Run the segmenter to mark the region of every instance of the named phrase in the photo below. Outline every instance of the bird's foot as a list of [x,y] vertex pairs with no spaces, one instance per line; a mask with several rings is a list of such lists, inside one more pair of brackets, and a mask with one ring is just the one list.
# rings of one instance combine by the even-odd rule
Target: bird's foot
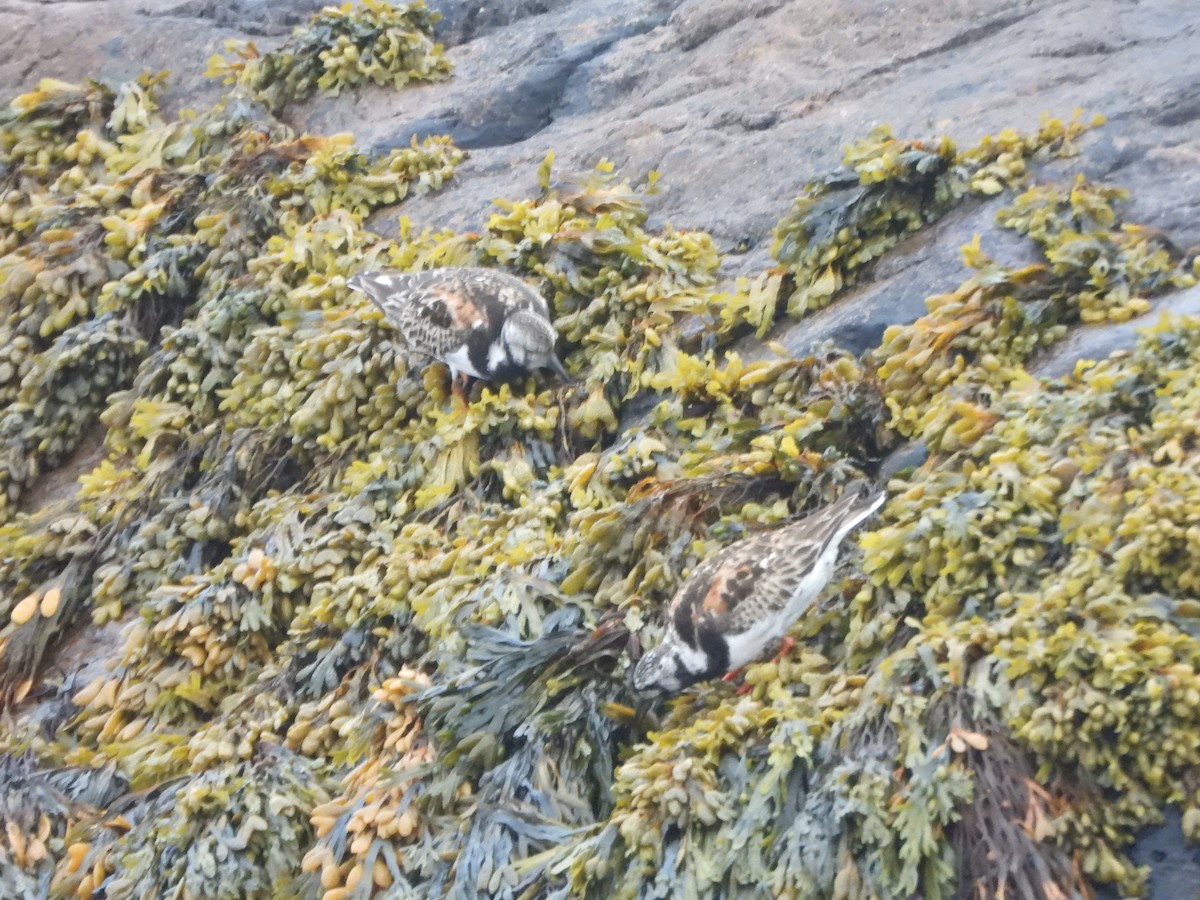
[[[744,667],[742,667],[731,671],[722,676],[722,681],[731,683],[736,681],[741,678],[744,672]],[[740,696],[750,692],[753,686],[743,681],[736,689],[735,693]]]

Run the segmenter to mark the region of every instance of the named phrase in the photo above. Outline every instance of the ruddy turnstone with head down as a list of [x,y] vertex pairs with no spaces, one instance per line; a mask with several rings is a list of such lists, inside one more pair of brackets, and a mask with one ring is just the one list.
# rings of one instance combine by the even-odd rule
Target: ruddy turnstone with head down
[[569,375],[555,354],[556,331],[550,321],[548,303],[536,290],[518,278],[496,270],[473,267],[458,267],[411,273],[385,272],[356,275],[347,281],[347,286],[368,296],[400,332],[413,350],[445,362],[451,369],[456,390],[460,390],[467,375],[490,381],[502,381],[546,366],[569,381]]
[[695,567],[669,604],[663,641],[640,659],[633,673],[633,687],[642,692],[675,692],[689,685],[742,667],[754,660],[771,641],[784,637],[792,624],[811,606],[831,577],[843,538],[884,503],[885,494],[873,494],[864,484],[849,487],[837,501],[796,522],[733,544]]

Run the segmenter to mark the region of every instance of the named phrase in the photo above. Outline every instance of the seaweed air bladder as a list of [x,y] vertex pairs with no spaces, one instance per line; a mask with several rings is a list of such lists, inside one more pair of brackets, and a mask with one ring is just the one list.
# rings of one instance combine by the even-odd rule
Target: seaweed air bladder
[[[346,135],[301,134],[295,105],[321,92],[413,87],[453,77],[429,8],[371,2],[322,10],[271,51],[240,42],[208,63],[222,97],[185,118],[161,112],[169,82],[152,74],[116,86],[43,80],[0,115],[0,813],[0,885],[29,897],[720,897],[1086,896],[1098,887],[1144,896],[1147,875],[1128,855],[1131,836],[1175,806],[1187,837],[1200,838],[1200,549],[1197,545],[1200,322],[1168,318],[1143,333],[1134,349],[1046,381],[1027,367],[1081,322],[1123,321],[1196,280],[1193,259],[1129,220],[1123,193],[1090,180],[1041,180],[1044,161],[1064,172],[1097,121],[1051,119],[961,148],[947,136],[914,140],[880,129],[850,143],[835,171],[809,181],[776,227],[775,266],[731,280],[713,235],[650,216],[657,174],[626,178],[605,161],[579,174],[531,164],[529,196],[501,197],[471,232],[424,226],[411,200],[473,176],[450,138],[434,136],[372,151]],[[831,509],[827,583],[795,621],[777,621],[796,644],[746,664],[740,688],[714,678],[670,692],[642,720],[630,709],[635,650],[664,644],[664,612],[688,578]],[[864,355],[826,344],[794,358],[770,342],[785,323],[835,303],[906,235],[989,197],[1030,260],[1015,268],[991,257],[988,234],[965,247],[963,278],[931,287],[925,315],[892,328]],[[508,342],[516,369],[452,402],[447,359],[427,362],[353,285],[362,272],[435,279],[468,268],[545,300],[544,324]],[[882,463],[905,438],[923,443],[929,459],[883,478]],[[889,501],[842,536],[870,499],[830,507],[868,481]],[[47,498],[48,472],[72,483]]]

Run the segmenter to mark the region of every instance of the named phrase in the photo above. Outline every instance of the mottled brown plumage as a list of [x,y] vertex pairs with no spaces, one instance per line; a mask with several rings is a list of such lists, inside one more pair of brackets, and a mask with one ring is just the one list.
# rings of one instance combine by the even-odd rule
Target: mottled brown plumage
[[757,657],[769,643],[784,636],[793,623],[811,606],[831,577],[841,542],[854,527],[875,511],[884,500],[884,494],[871,495],[864,485],[849,488],[838,501],[794,523],[733,544],[697,566],[688,576],[668,607],[664,640],[639,661],[633,676],[636,689],[672,691],[743,666]]
[[568,378],[554,351],[556,336],[545,299],[527,283],[503,272],[482,268],[465,267],[440,269],[414,273],[386,272],[357,275],[346,282],[350,288],[366,294],[384,313],[414,351],[447,362],[455,376],[462,373],[487,380],[505,380],[545,366]]

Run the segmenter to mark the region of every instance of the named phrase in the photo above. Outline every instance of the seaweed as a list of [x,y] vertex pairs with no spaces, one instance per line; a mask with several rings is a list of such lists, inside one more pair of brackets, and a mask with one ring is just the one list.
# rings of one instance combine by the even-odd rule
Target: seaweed
[[1077,139],[1086,131],[1103,123],[1103,116],[1084,122],[1079,110],[1068,123],[1046,116],[1037,132],[1024,134],[1009,129],[962,152],[948,136],[932,140],[899,140],[888,126],[878,126],[866,138],[846,146],[843,169],[821,180],[810,182],[775,229],[772,254],[787,275],[786,312],[796,318],[825,307],[839,292],[856,281],[865,267],[895,246],[905,236],[937,220],[969,196],[991,196],[1026,182],[1030,164],[1077,154]]
[[[812,183],[777,229],[779,268],[728,285],[709,233],[654,225],[647,208],[658,176],[634,183],[603,162],[591,173],[558,172],[547,156],[534,197],[502,199],[476,232],[431,231],[402,217],[392,239],[368,229],[366,216],[446,184],[465,155],[442,137],[375,154],[345,138],[295,134],[274,112],[317,91],[445,77],[449,69],[423,6],[327,9],[271,54],[245,48],[210,67],[231,82],[220,103],[173,123],[160,117],[161,75],[114,87],[43,82],[0,121],[0,481],[0,696],[9,717],[0,740],[0,875],[31,896],[595,896],[1086,897],[1100,883],[1137,895],[1146,875],[1123,854],[1133,833],[1176,804],[1189,837],[1200,837],[1200,597],[1196,451],[1200,321],[1164,319],[1128,354],[1082,364],[1065,380],[1035,379],[1025,367],[1077,322],[1122,321],[1196,276],[1166,236],[1121,221],[1120,191],[1089,182],[1031,185],[1038,162],[1070,155],[1090,123],[1047,119],[1031,134],[1008,131],[961,152],[949,139],[905,141],[879,130],[847,150],[849,170]],[[720,547],[828,501],[852,480],[875,476],[904,437],[925,442],[931,459],[888,480],[889,504],[853,547],[786,654],[748,666],[741,685],[702,684],[653,708],[634,702],[626,675],[685,573]],[[445,366],[414,358],[376,310],[344,287],[358,271],[495,265],[530,281],[549,299],[575,384],[558,385],[536,375],[450,397]],[[775,347],[749,362],[729,346],[743,336],[824,304],[899,240],[962,200],[1014,191],[999,221],[1028,238],[1043,260],[1012,270],[967,247],[968,278],[862,359],[830,345],[794,360]],[[94,427],[104,442],[69,496],[42,506],[29,489]],[[87,643],[82,663],[60,648]]]
[[349,3],[325,8],[295,30],[281,48],[262,54],[253,42],[226,41],[226,57],[215,53],[209,60],[206,75],[246,87],[275,113],[291,102],[302,101],[318,91],[337,96],[343,88],[359,86],[367,82],[401,88],[415,81],[432,81],[447,78],[451,68],[440,46],[432,41],[433,28],[442,17],[419,0],[399,6],[377,0],[363,0],[359,6]]

